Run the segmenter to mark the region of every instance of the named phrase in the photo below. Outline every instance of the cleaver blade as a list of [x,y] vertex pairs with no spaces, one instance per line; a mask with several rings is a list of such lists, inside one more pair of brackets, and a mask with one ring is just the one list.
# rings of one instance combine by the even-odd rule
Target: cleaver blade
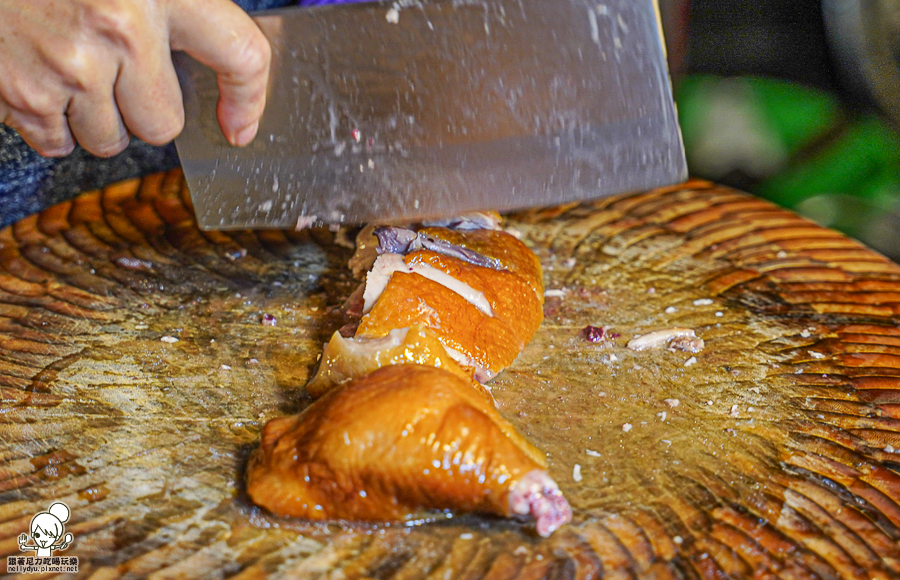
[[268,11],[253,16],[274,49],[267,106],[255,141],[245,148],[230,147],[221,134],[214,114],[219,91],[212,71],[181,52],[174,55],[184,96],[186,125],[176,144],[200,226],[205,229],[293,228],[314,223],[328,224],[413,221],[489,209],[501,211],[571,202],[684,181],[687,171],[654,0],[402,0]]

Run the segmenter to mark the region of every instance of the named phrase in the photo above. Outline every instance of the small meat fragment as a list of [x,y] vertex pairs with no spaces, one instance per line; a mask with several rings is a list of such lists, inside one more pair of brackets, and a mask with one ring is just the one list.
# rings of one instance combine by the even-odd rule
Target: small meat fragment
[[308,216],[301,216],[299,217],[295,226],[295,230],[299,231],[310,228],[314,226],[318,219],[316,215]]
[[592,325],[588,325],[581,331],[585,339],[586,340],[593,343],[605,342],[603,343],[611,343],[611,339],[619,338],[621,335],[615,332],[609,332],[606,327],[597,327]]
[[362,229],[356,236],[356,250],[354,254],[350,259],[348,265],[355,278],[360,279],[364,278],[366,273],[370,270],[379,253],[379,240],[374,233],[377,226],[370,224]]
[[587,325],[583,331],[585,339],[589,342],[593,343],[597,343],[604,339],[605,335],[605,329],[602,327],[596,327],[591,325]]
[[[669,341],[668,348],[672,350],[679,350],[685,352],[696,353],[701,351],[705,347],[705,342],[701,338],[694,336],[679,336]],[[695,358],[693,362],[697,362]]]
[[654,331],[647,334],[634,337],[626,345],[630,350],[640,351],[667,345],[671,348],[682,350],[689,352],[699,352],[704,346],[704,342],[696,336],[693,329],[676,327],[668,329]]
[[539,535],[546,537],[571,519],[571,508],[553,479],[543,470],[533,470],[514,483],[510,490],[507,502],[510,515],[530,515],[536,520],[536,529]]
[[251,456],[247,477],[247,491],[255,503],[276,514],[315,520],[332,519],[372,521],[403,521],[424,516],[423,512],[434,510],[489,513],[501,516],[532,514],[539,533],[546,536],[571,518],[571,510],[553,480],[547,475],[544,455],[523,438],[470,383],[447,371],[419,365],[386,366],[364,377],[334,387],[299,415],[271,420],[263,430],[261,445]]

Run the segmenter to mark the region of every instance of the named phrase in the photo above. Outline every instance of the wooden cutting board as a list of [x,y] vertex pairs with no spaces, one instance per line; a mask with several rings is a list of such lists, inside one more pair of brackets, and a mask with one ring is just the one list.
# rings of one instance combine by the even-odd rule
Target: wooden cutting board
[[[264,576],[350,578],[721,578],[900,578],[900,267],[854,242],[749,195],[703,182],[514,216],[506,223],[542,258],[547,282],[546,320],[532,343],[492,385],[499,409],[549,456],[550,470],[574,507],[574,522],[547,539],[537,538],[526,524],[471,516],[422,525],[392,527],[305,523],[274,518],[249,505],[242,484],[243,467],[265,421],[308,405],[303,388],[325,340],[342,323],[336,309],[356,284],[344,266],[352,252],[346,232],[200,232],[196,227],[180,173],[171,171],[85,194],[0,232],[0,555],[20,555],[17,538],[54,499],[68,503],[73,544],[58,555],[79,557],[79,577],[256,578]],[[693,328],[707,345],[700,353],[628,350],[624,345],[633,335],[678,326]],[[582,331],[588,323],[621,335],[606,343],[588,343]],[[261,323],[266,313],[277,319],[274,327]]]

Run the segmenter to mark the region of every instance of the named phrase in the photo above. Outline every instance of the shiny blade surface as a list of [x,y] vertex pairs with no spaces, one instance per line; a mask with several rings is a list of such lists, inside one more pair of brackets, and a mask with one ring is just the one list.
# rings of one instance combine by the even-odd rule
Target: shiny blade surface
[[218,91],[214,73],[182,53],[175,56],[185,98],[186,128],[176,143],[201,227],[208,229],[287,228],[310,222],[333,223],[406,220],[451,215],[478,209],[504,210],[563,203],[678,182],[686,177],[686,164],[653,0],[437,0],[416,3],[400,1],[263,12],[254,17],[271,42],[274,54],[268,104],[255,142],[243,149],[230,147],[221,135],[214,115]]

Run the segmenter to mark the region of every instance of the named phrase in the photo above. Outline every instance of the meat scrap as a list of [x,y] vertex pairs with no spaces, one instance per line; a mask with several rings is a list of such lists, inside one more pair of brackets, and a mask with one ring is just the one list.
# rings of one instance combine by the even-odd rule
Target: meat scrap
[[685,352],[696,353],[701,351],[705,347],[705,342],[701,338],[694,336],[680,336],[669,341],[668,346],[669,350],[679,350]]
[[611,332],[605,327],[598,327],[591,325],[587,325],[582,331],[583,337],[590,343],[611,342],[612,339],[619,338],[621,335],[615,332]]
[[642,335],[636,336],[629,341],[626,346],[631,350],[640,351],[659,347],[666,345],[670,348],[695,353],[703,349],[705,345],[704,341],[696,335],[693,329],[676,327],[668,329],[658,330]]
[[272,420],[264,429],[260,447],[253,454],[247,470],[247,490],[254,502],[276,514],[311,519],[340,519],[389,522],[428,518],[427,512],[435,510],[472,511],[503,516],[531,515],[539,534],[548,535],[571,519],[571,509],[547,471],[545,458],[498,413],[488,389],[482,384],[510,365],[543,321],[543,284],[539,260],[517,239],[504,231],[476,226],[496,224],[483,216],[459,221],[460,230],[434,226],[418,228],[375,227],[364,235],[367,257],[353,262],[357,268],[367,263],[366,281],[354,301],[361,317],[352,337],[336,332],[325,348],[319,369],[306,391],[319,399],[299,415]]
[[602,341],[605,337],[606,333],[604,327],[596,327],[591,325],[587,325],[583,331],[585,338],[588,342],[596,343]]

